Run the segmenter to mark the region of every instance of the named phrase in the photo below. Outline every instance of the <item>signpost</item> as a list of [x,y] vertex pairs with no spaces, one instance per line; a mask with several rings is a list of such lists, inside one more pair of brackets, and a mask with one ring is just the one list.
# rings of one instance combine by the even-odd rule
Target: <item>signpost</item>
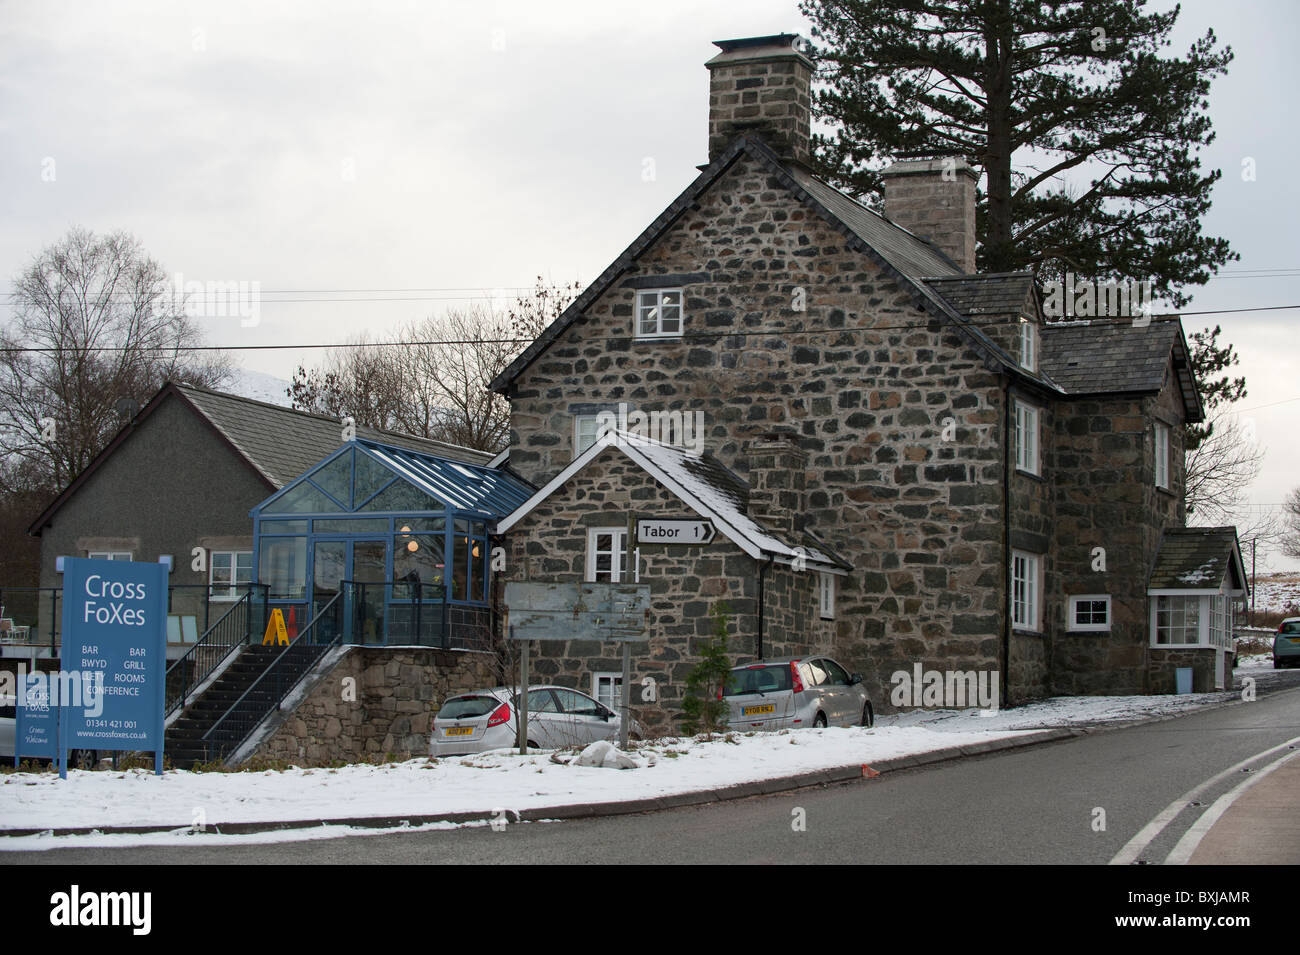
[[712,542],[717,533],[712,521],[705,519],[642,519],[637,521],[636,538],[638,543],[650,543],[696,545],[706,545]]
[[628,743],[631,671],[630,643],[643,638],[650,605],[650,587],[646,585],[588,582],[576,584],[522,582],[506,582],[507,633],[510,640],[521,641],[520,668],[521,687],[518,742],[521,755],[526,753],[528,716],[527,701],[529,682],[529,641],[587,639],[622,643],[622,715],[620,729],[620,747],[626,748]]
[[68,750],[154,751],[156,774],[162,774],[164,735],[164,699],[167,599],[167,567],[163,564],[67,558],[64,563],[63,651],[60,677],[58,743],[61,778],[66,778]]

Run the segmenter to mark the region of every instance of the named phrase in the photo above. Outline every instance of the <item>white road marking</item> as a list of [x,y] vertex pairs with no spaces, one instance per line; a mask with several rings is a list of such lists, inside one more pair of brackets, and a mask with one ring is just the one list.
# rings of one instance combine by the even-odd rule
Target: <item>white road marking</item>
[[1111,865],[1125,865],[1134,863],[1143,852],[1177,816],[1203,793],[1218,783],[1256,761],[1300,744],[1300,736],[1249,757],[1211,777],[1181,796],[1164,809],[1130,840],[1110,862]]
[[1280,758],[1256,773],[1222,796],[1208,809],[1201,816],[1183,836],[1165,860],[1165,865],[1186,865],[1204,837],[1234,802],[1257,782],[1284,764],[1300,755],[1300,751]]

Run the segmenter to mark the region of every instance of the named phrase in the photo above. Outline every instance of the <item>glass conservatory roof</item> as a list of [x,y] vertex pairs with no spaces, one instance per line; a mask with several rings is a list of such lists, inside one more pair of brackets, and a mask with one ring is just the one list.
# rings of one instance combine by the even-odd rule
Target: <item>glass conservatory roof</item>
[[354,439],[253,509],[259,515],[343,513],[383,514],[388,512],[447,511],[479,512],[493,518],[504,517],[529,498],[535,489],[504,470],[463,463],[366,440]]

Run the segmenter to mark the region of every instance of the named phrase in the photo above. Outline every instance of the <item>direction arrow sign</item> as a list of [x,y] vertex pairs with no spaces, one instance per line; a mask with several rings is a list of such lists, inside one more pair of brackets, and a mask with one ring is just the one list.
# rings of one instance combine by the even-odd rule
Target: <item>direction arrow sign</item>
[[717,533],[710,520],[662,520],[646,519],[637,521],[637,543],[658,543],[702,545],[711,543]]

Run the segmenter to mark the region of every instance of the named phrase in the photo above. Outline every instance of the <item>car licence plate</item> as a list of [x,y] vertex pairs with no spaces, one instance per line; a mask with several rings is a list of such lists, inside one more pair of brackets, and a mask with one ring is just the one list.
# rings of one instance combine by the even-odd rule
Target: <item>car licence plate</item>
[[774,704],[766,704],[764,705],[757,705],[744,707],[742,711],[744,716],[774,713]]
[[456,736],[470,735],[473,731],[473,727],[449,727],[444,730],[445,735],[449,737]]

